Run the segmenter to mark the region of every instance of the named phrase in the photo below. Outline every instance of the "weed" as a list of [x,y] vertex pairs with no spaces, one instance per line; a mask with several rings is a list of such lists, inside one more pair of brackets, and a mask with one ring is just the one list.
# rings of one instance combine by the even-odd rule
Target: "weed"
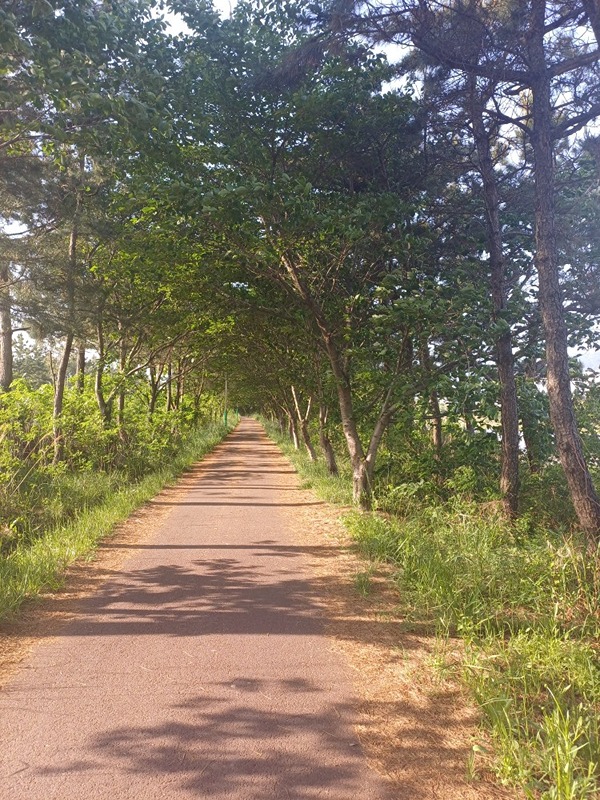
[[[99,541],[109,535],[115,525],[127,518],[135,509],[155,495],[163,486],[171,481],[188,466],[208,452],[223,438],[227,431],[222,425],[212,425],[194,432],[183,445],[175,457],[138,482],[115,485],[113,476],[97,475],[95,481],[70,475],[67,483],[78,487],[76,494],[78,507],[76,511],[67,505],[64,494],[55,510],[56,525],[31,539],[23,538],[17,541],[6,556],[0,559],[0,619],[14,613],[25,599],[30,598],[45,590],[53,590],[59,588],[65,568],[78,558],[89,555]],[[64,509],[69,509],[71,521],[60,520]]]
[[[501,781],[519,787],[534,800],[590,800],[600,792],[600,725],[600,662],[597,645],[600,630],[600,556],[589,557],[581,540],[541,526],[549,518],[543,513],[535,525],[532,512],[515,526],[509,525],[500,515],[465,499],[465,481],[471,494],[476,490],[472,473],[456,472],[454,482],[461,480],[462,497],[441,502],[438,495],[428,502],[424,493],[430,488],[419,480],[395,490],[391,483],[378,507],[398,513],[385,516],[350,511],[343,519],[357,546],[370,561],[392,564],[404,619],[428,624],[439,636],[431,664],[445,676],[447,671],[444,643],[449,635],[459,635],[465,641],[462,677],[477,702],[494,747],[494,764]],[[296,467],[320,496],[332,502],[348,497],[350,480],[323,475],[322,468],[308,463],[302,453],[290,453]],[[529,503],[535,492],[557,498],[557,507],[564,492],[549,492],[544,478],[534,478],[526,488],[525,502]],[[474,779],[478,765],[475,750],[467,763],[467,777]],[[368,569],[356,576],[357,587],[367,588]]]
[[359,572],[355,575],[354,582],[356,590],[361,596],[365,598],[371,593],[372,587],[371,579],[372,577],[372,570],[369,569],[365,571]]

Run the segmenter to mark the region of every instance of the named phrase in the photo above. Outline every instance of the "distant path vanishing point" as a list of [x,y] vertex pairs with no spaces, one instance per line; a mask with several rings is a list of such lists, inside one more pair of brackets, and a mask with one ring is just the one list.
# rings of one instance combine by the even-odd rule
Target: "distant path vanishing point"
[[123,568],[94,594],[81,601],[76,618],[64,626],[57,637],[39,643],[11,681],[0,693],[0,799],[5,800],[172,800],[179,798],[254,800],[389,800],[389,784],[369,768],[353,728],[354,704],[347,669],[323,632],[317,590],[304,551],[286,522],[294,505],[305,503],[289,464],[256,421],[245,419],[206,461],[182,480],[185,489],[151,537],[134,546]]

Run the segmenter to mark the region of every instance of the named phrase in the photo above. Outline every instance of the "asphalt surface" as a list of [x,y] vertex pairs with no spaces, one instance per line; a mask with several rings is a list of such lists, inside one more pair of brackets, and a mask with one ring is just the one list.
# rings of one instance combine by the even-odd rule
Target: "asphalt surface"
[[121,572],[80,604],[78,615],[55,638],[38,644],[17,675],[0,694],[0,799],[5,800],[175,800],[181,798],[272,800],[327,798],[334,800],[388,800],[388,784],[368,767],[353,727],[354,703],[347,669],[324,633],[315,583],[306,561],[306,549],[287,525],[298,487],[290,466],[256,422],[245,418],[200,470],[152,536],[134,547]]

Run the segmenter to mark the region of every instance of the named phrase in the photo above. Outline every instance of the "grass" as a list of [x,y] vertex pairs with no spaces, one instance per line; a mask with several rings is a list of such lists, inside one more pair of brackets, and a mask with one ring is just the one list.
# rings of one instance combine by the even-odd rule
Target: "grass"
[[[445,504],[410,503],[402,516],[370,514],[351,511],[344,516],[345,524],[363,554],[372,561],[392,563],[402,611],[407,618],[429,626],[442,644],[449,637],[462,637],[464,657],[460,666],[440,665],[440,669],[450,668],[469,688],[481,711],[482,720],[493,743],[494,753],[489,755],[483,747],[473,751],[466,767],[468,775],[476,776],[479,763],[492,761],[501,782],[520,789],[525,797],[540,800],[591,800],[600,794],[600,660],[598,643],[600,632],[600,556],[587,556],[582,541],[531,525],[530,517],[520,528],[511,527],[491,508],[460,500]],[[329,502],[349,503],[350,477],[330,478],[321,465],[310,462],[286,442],[284,447],[306,484]],[[364,596],[369,590],[369,568],[355,578],[357,591]]]
[[336,505],[348,506],[352,505],[352,489],[351,468],[348,461],[338,458],[339,476],[331,476],[328,472],[325,463],[321,460],[314,462],[310,461],[304,450],[296,450],[287,436],[282,436],[277,427],[273,425],[267,420],[261,418],[261,422],[265,427],[269,436],[276,442],[297,470],[302,480],[304,488],[311,488],[326,502]]
[[[62,498],[57,501],[57,523],[32,541],[24,540],[17,543],[6,556],[0,559],[0,620],[15,613],[24,600],[34,597],[43,591],[56,590],[61,586],[66,568],[77,559],[91,556],[97,544],[109,535],[116,525],[126,519],[134,510],[157,494],[165,485],[172,481],[187,467],[212,450],[223,438],[227,432],[225,426],[214,424],[193,432],[173,460],[136,482],[118,486],[120,476],[98,473],[71,474],[59,477],[61,489],[58,493]],[[63,523],[59,522],[61,510],[73,518]],[[74,502],[79,510],[73,516],[70,510]],[[66,505],[65,497],[70,493],[71,505]]]

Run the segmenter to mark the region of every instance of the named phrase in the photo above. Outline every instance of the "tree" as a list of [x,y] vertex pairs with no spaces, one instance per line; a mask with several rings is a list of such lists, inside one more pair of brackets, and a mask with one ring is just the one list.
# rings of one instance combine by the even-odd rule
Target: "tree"
[[[371,4],[335,3],[332,19],[337,30],[366,33],[377,40],[409,42],[440,64],[478,80],[492,80],[497,88],[488,105],[498,119],[519,129],[530,145],[535,186],[535,260],[539,281],[539,302],[546,340],[547,388],[558,451],[581,527],[595,540],[600,534],[600,503],[587,468],[574,414],[569,372],[568,335],[561,292],[559,261],[555,230],[555,164],[556,142],[575,133],[600,113],[600,100],[596,73],[600,52],[592,36],[579,35],[585,25],[596,33],[598,26],[597,3],[542,2],[489,4],[473,0],[446,5],[408,0],[383,8]],[[354,14],[354,9],[364,10],[364,15]]]
[[[180,134],[188,156],[196,151],[203,160],[195,176],[204,186],[204,220],[222,262],[234,258],[249,277],[268,278],[301,305],[317,332],[335,382],[344,435],[353,467],[355,501],[369,505],[377,448],[403,396],[400,386],[411,366],[410,332],[398,334],[402,324],[385,328],[377,317],[391,316],[391,302],[376,296],[376,288],[383,280],[398,281],[412,254],[407,246],[418,190],[419,128],[409,96],[381,94],[382,81],[390,76],[384,60],[358,48],[351,48],[341,57],[333,57],[317,69],[289,78],[285,66],[303,8],[293,4],[281,9],[241,2],[230,20],[220,26],[190,13],[185,20],[199,31],[182,54],[181,82],[185,84],[180,96],[186,98],[188,117]],[[360,349],[371,348],[378,363],[371,373],[371,412],[357,420],[355,373],[352,365]],[[207,139],[200,138],[190,147],[190,136],[203,137],[208,129],[216,137],[211,151]],[[194,68],[201,69],[205,83],[201,86]]]

